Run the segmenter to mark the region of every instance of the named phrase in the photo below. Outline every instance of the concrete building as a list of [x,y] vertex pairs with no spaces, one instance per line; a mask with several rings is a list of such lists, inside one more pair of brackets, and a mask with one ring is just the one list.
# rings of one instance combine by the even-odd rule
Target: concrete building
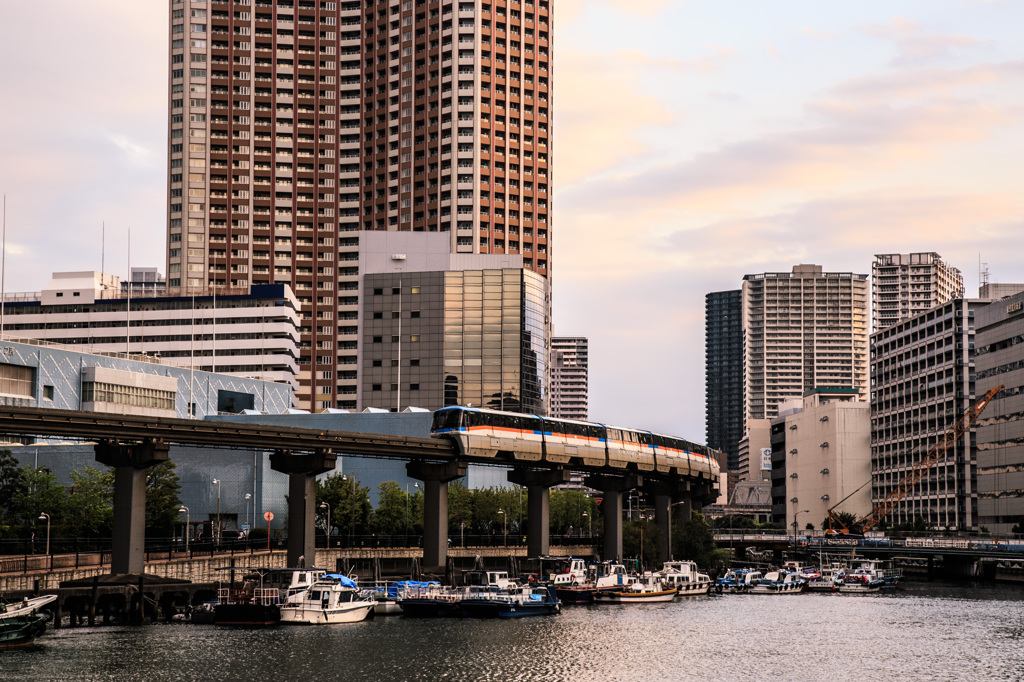
[[297,388],[299,329],[298,302],[287,284],[259,285],[243,290],[172,290],[132,286],[130,298],[119,277],[93,271],[55,273],[42,292],[9,295],[4,307],[3,333],[12,337],[54,342],[91,352],[143,354],[162,359],[164,364],[241,377],[258,377],[287,384],[293,392]]
[[301,315],[300,405],[309,409],[357,408],[359,339],[351,336],[351,322],[360,310],[358,252],[361,235],[369,230],[444,233],[451,253],[515,254],[526,268],[546,278],[550,270],[551,37],[552,17],[548,0],[522,6],[468,2],[397,3],[364,8],[363,3],[308,0],[269,0],[259,4],[172,0],[169,4],[169,81],[167,278],[170,288],[244,288],[251,285],[288,283],[297,294]]
[[780,408],[780,415],[772,421],[772,503],[773,521],[798,534],[809,523],[820,530],[829,508],[842,502],[836,512],[847,512],[859,518],[872,511],[871,482],[870,407],[868,402],[860,400],[855,389],[822,389],[812,390],[802,398],[786,401]]
[[1012,283],[986,283],[981,284],[979,291],[979,299],[999,300],[1024,292],[1024,284]]
[[958,269],[943,261],[938,253],[924,252],[903,254],[877,254],[872,265],[872,331],[879,331],[901,320],[912,317],[950,300],[964,297],[964,284],[962,275]]
[[[872,503],[881,502],[961,417],[977,396],[974,362],[975,317],[989,302],[973,299],[956,299],[885,328],[871,336],[872,410]],[[969,432],[955,444],[887,517],[890,524],[913,522],[919,515],[930,528],[978,529],[978,506],[976,437]]]
[[708,446],[727,454],[727,471],[732,472],[739,470],[739,442],[744,435],[743,348],[744,344],[742,318],[742,290],[708,293],[705,298],[705,396],[706,438]]
[[589,391],[588,384],[589,352],[588,339],[584,337],[553,337],[551,341],[551,356],[549,365],[550,377],[550,417],[588,421],[588,401]]
[[739,464],[735,480],[730,482],[730,488],[735,489],[738,482],[742,480],[769,479],[771,470],[770,461],[765,458],[770,453],[771,437],[771,420],[763,419],[747,420],[745,433],[738,444]]
[[1009,534],[1014,525],[1024,522],[1024,286],[1017,284],[1018,292],[979,309],[975,317],[975,360],[976,394],[980,397],[999,384],[1005,386],[975,424],[977,447],[977,465],[978,525],[987,527],[990,532],[999,535]]
[[823,272],[821,265],[795,265],[792,271],[745,275],[742,289],[742,310],[744,330],[744,359],[745,415],[747,419],[771,419],[778,416],[778,405],[786,399],[800,397],[808,391],[825,387],[854,389],[863,397],[868,392],[868,304],[867,275],[844,272]]

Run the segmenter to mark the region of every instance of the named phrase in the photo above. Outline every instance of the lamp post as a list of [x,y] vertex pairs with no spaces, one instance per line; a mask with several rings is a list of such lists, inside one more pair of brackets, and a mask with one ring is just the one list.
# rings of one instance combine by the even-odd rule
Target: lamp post
[[[342,481],[351,481],[351,495],[350,499],[351,513],[349,532],[349,546],[352,546],[353,542],[354,528],[356,520],[356,480],[354,474],[350,479],[348,475],[342,475]],[[407,501],[407,528],[408,526],[408,499]],[[408,496],[408,483],[407,485],[407,498]]]
[[220,526],[221,523],[220,518],[221,485],[221,480],[214,478],[212,483],[217,485],[217,503],[216,526],[214,533],[214,540],[216,545],[220,546],[220,537],[221,533]]
[[503,516],[503,541],[505,546],[507,546],[507,517],[503,509],[498,509],[497,513]]
[[320,508],[327,509],[326,545],[329,549],[330,546],[331,518],[331,511],[329,503],[324,501],[320,503]]
[[50,516],[45,512],[40,514],[39,520],[46,520],[47,526],[46,552],[47,558],[47,566],[48,570],[52,568],[52,559],[50,556]]
[[588,512],[584,511],[582,514],[582,516],[587,518],[588,522],[588,538],[592,536],[592,518]]
[[188,556],[189,548],[190,522],[190,511],[188,507],[182,505],[178,511],[186,513],[185,541],[185,548],[186,556]]
[[251,531],[252,525],[250,511],[250,501],[252,498],[252,494],[247,492],[245,496],[246,506],[246,519],[247,523]]
[[808,513],[810,510],[805,509],[805,510],[796,511],[794,514],[794,520],[793,524],[794,532],[794,538],[798,535],[799,530],[798,521],[798,517],[800,513]]
[[[406,505],[407,509],[406,520],[406,543],[408,546],[409,524],[409,510],[410,500],[409,489],[409,485],[407,482],[406,487]],[[414,488],[417,489],[419,488],[418,482],[413,484]]]

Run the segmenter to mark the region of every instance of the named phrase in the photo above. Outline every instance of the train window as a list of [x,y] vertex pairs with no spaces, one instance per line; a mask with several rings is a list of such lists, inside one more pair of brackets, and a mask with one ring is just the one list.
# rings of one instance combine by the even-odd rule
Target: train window
[[651,444],[651,434],[646,432],[637,432],[638,441],[637,442],[644,445],[647,445]]
[[608,436],[606,436],[609,441],[622,441],[622,434],[620,430],[612,428],[608,428],[606,432]]
[[463,413],[459,410],[439,410],[434,413],[433,420],[433,430],[446,429],[458,429],[460,425],[460,418]]

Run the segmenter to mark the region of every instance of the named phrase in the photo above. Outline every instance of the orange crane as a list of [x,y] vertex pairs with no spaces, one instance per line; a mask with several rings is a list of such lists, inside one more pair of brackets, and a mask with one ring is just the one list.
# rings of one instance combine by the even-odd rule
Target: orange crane
[[[828,510],[830,532],[842,534],[864,534],[880,522],[902,498],[906,496],[919,481],[945,454],[967,430],[968,431],[987,406],[1005,386],[1001,385],[990,390],[967,410],[961,418],[897,485],[884,500],[874,507],[871,512],[852,523],[852,529],[842,522],[833,511],[847,499],[861,489],[863,485]],[[839,527],[833,530],[833,524]]]

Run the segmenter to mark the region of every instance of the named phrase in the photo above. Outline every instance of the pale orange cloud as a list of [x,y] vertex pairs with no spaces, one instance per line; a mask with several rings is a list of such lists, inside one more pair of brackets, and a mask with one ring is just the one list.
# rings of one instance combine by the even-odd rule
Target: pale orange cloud
[[869,24],[863,28],[864,32],[875,38],[892,41],[898,47],[899,55],[891,62],[895,66],[911,66],[949,56],[956,50],[977,47],[981,42],[974,37],[966,34],[928,34],[918,22],[901,17],[894,17],[884,24]]

